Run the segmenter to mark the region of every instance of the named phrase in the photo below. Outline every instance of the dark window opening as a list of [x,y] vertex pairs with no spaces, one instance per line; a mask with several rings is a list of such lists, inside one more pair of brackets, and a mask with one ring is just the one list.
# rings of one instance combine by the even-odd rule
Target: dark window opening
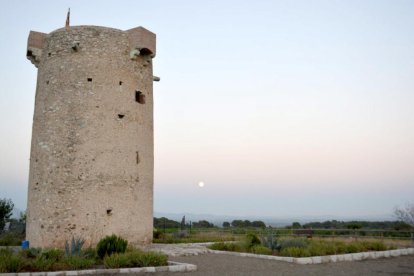
[[33,56],[33,52],[30,50],[27,51],[27,56]]
[[45,84],[49,84],[49,80],[45,82],[47,83]]
[[135,98],[136,102],[140,103],[141,104],[145,104],[145,96],[142,92],[138,91],[135,91]]
[[120,119],[124,118],[125,115],[123,114],[118,114],[118,118]]
[[106,211],[107,215],[111,215],[112,213],[112,209],[107,209]]
[[139,164],[140,160],[139,156],[139,152],[137,150],[136,153],[136,164]]
[[123,83],[122,81],[119,81],[119,82],[120,87]]
[[51,53],[49,51],[48,56],[49,57],[51,57]]
[[92,78],[87,78],[88,83],[89,82],[92,82]]

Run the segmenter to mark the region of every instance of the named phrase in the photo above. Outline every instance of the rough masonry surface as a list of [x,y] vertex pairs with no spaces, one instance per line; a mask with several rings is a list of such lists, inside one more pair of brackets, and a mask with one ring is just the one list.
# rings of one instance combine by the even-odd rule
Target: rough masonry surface
[[88,245],[96,244],[104,235],[118,234],[134,245],[146,245],[152,241],[153,207],[153,87],[152,59],[155,55],[155,34],[141,27],[125,31],[110,28],[93,26],[76,26],[66,30],[62,28],[47,34],[31,31],[28,39],[27,58],[38,68],[38,72],[31,146],[26,237],[33,247],[63,247],[65,242],[73,237],[85,239]]

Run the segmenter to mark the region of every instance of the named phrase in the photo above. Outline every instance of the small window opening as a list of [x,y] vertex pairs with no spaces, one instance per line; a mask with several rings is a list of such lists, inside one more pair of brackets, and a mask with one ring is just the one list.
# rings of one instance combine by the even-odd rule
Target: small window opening
[[136,102],[140,103],[141,104],[145,104],[145,96],[142,92],[138,91],[135,91],[135,98]]
[[120,87],[123,83],[122,81],[119,81],[119,82]]
[[47,83],[45,84],[49,84],[49,80],[45,82]]
[[112,215],[112,209],[110,208],[106,210],[107,215]]
[[33,52],[30,50],[27,51],[27,56],[33,56]]
[[51,53],[49,51],[48,56],[49,57],[51,57]]
[[124,118],[125,115],[123,114],[118,114],[118,118],[120,119]]
[[136,164],[139,164],[140,162],[139,153],[140,152],[136,151]]
[[89,82],[92,82],[92,78],[87,78],[88,83]]

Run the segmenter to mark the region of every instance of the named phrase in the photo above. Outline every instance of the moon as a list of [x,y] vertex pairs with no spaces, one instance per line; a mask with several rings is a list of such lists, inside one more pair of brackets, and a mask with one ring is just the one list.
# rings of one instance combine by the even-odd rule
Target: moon
[[198,184],[198,185],[200,188],[204,187],[205,183],[202,181],[201,180]]

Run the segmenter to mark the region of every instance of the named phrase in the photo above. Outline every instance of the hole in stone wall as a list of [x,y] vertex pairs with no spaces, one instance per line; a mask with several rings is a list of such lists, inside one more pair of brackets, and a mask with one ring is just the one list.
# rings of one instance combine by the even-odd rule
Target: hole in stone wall
[[33,52],[30,50],[27,51],[27,56],[30,56],[28,57],[33,56]]
[[119,81],[119,82],[120,87],[123,83],[122,81]]
[[49,57],[51,57],[51,53],[49,51],[48,56]]
[[106,210],[107,215],[112,215],[112,208],[110,208]]
[[123,114],[118,114],[118,118],[120,119],[124,118],[125,115]]
[[87,78],[88,83],[89,82],[92,82],[92,78]]
[[141,103],[139,104],[144,104],[145,102],[145,96],[142,92],[138,91],[135,91],[135,98],[136,102]]
[[140,160],[139,156],[139,152],[137,150],[136,153],[136,164],[139,164]]
[[45,82],[47,83],[45,84],[49,84],[49,80]]

